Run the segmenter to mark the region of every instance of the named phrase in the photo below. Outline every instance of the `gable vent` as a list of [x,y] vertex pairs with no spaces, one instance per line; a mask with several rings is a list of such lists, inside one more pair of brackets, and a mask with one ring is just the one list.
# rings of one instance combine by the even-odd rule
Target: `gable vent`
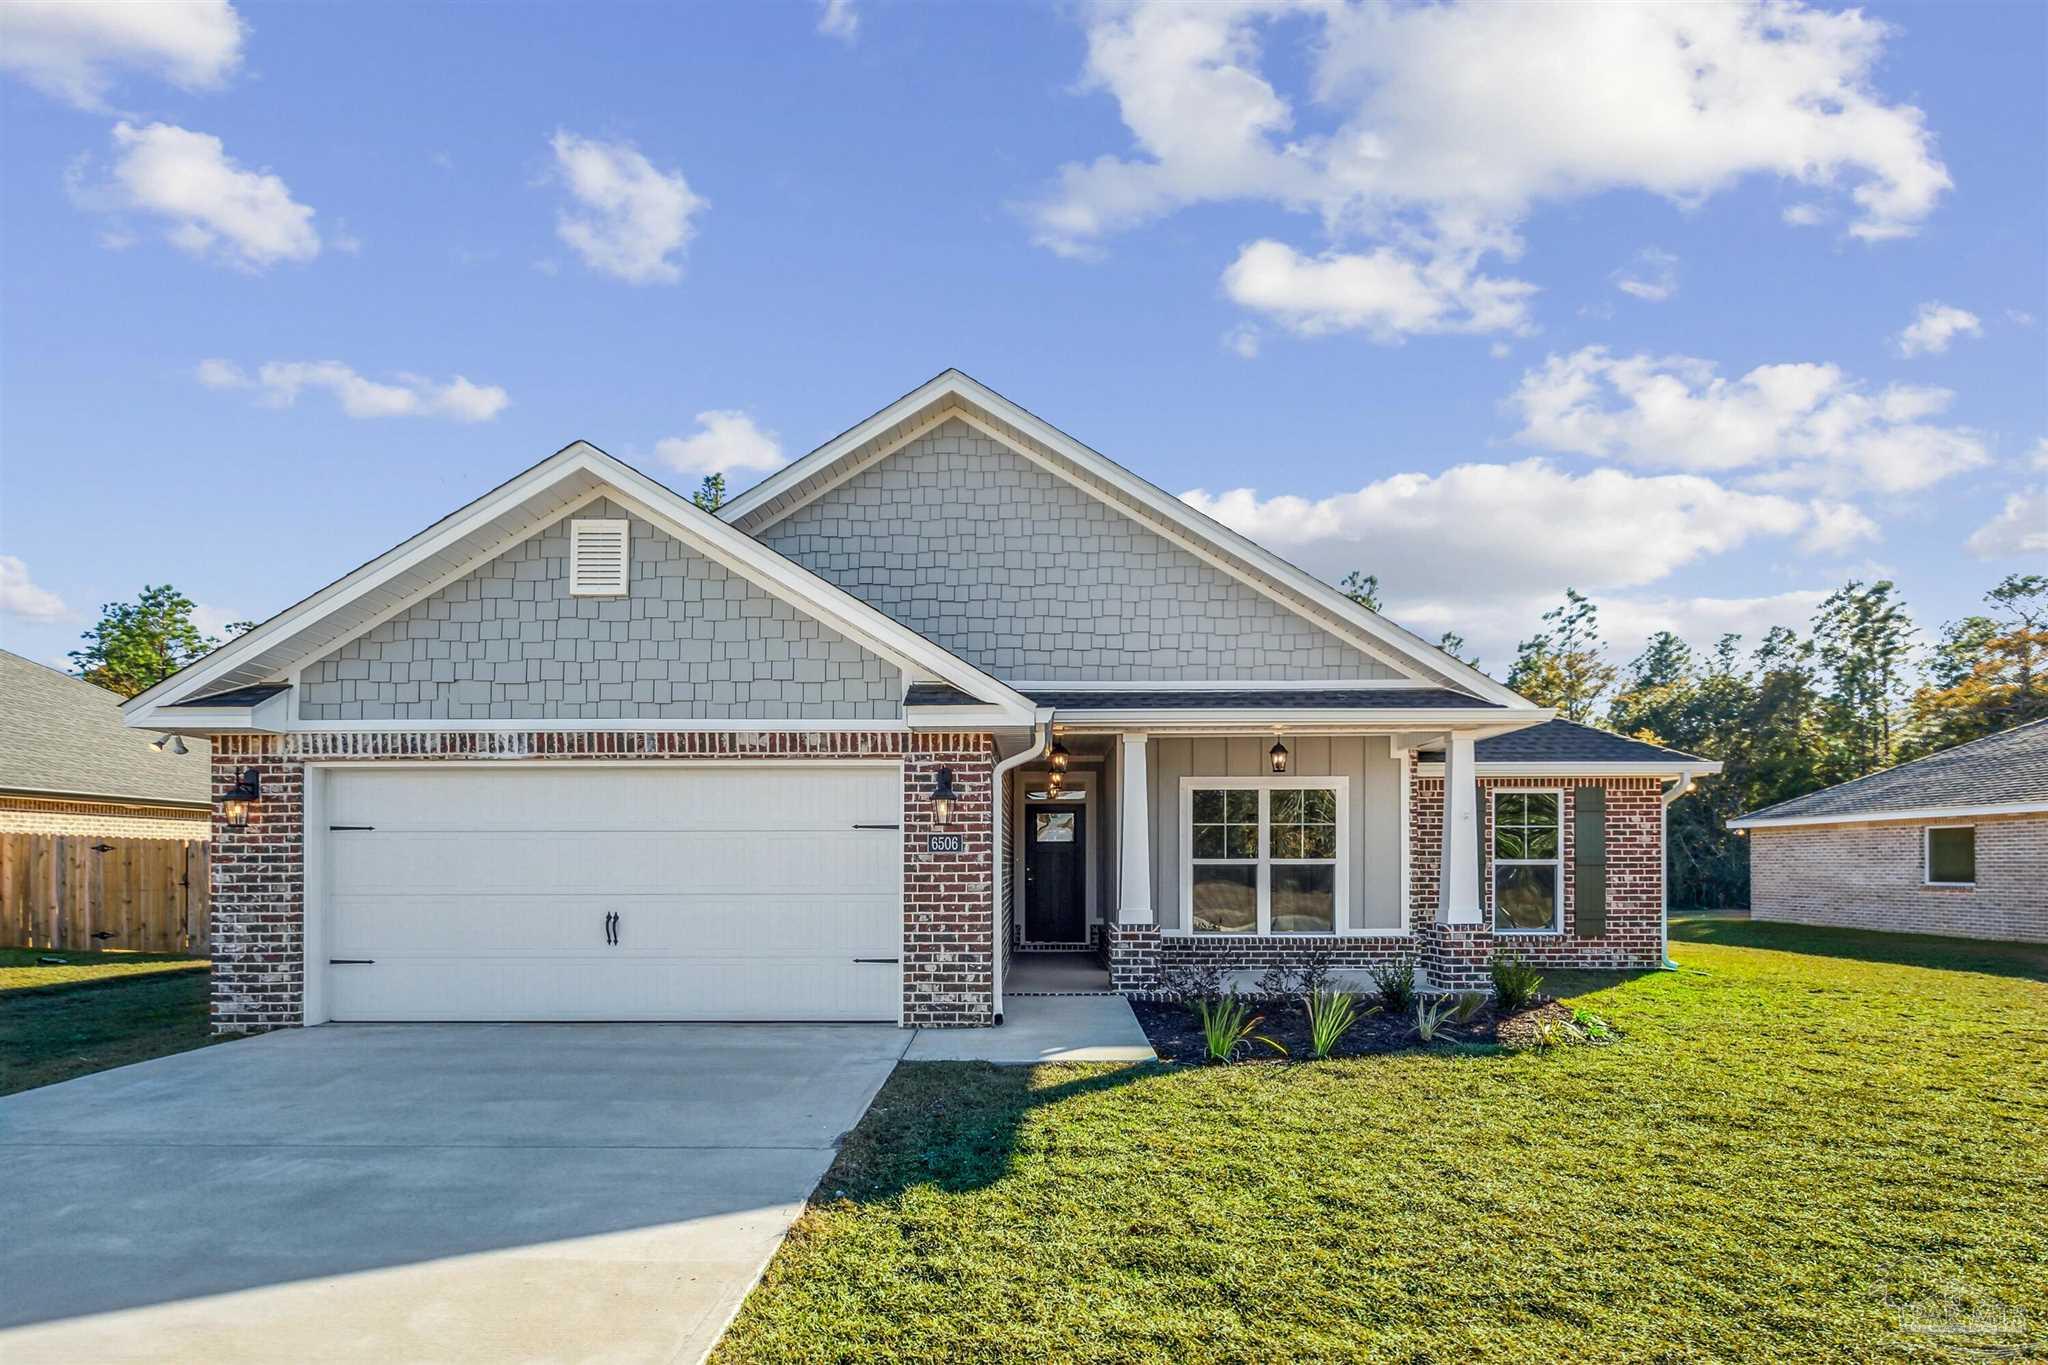
[[576,519],[571,521],[571,594],[575,596],[623,596],[628,590],[629,521],[622,519]]

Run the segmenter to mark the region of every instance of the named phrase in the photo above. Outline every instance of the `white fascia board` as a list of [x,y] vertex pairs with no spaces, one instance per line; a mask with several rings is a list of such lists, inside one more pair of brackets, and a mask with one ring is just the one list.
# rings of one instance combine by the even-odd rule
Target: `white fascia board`
[[1877,810],[1843,814],[1785,817],[1743,817],[1727,822],[1730,829],[1766,829],[1834,825],[1960,819],[2048,813],[2048,802],[2030,801],[1999,804],[1915,808],[1899,810]]
[[[821,472],[835,460],[914,415],[919,409],[956,395],[1001,416],[1003,420],[1116,489],[1187,536],[1221,546],[1314,603],[1338,621],[1391,650],[1408,665],[1452,677],[1481,697],[1515,709],[1531,704],[1480,671],[1457,660],[1385,618],[1350,601],[1343,594],[1093,450],[958,370],[949,370],[766,480],[720,509],[723,517],[736,522]],[[1005,439],[962,411],[956,415],[998,440]],[[1247,581],[1248,585],[1267,593],[1266,585]],[[1243,581],[1246,576],[1231,566],[1224,566]]]
[[1029,715],[1021,720],[1003,708],[985,707],[907,707],[904,712],[908,728],[914,732],[946,732],[985,731],[992,728],[1029,729],[1034,724]]
[[[1636,777],[1687,778],[1714,774],[1721,770],[1721,763],[1703,761],[1684,763],[1663,761],[1621,762],[1479,762],[1475,764],[1475,775],[1483,777]],[[1444,765],[1436,762],[1417,762],[1414,771],[1421,776],[1441,777]]]
[[1009,685],[1021,692],[1066,691],[1110,694],[1136,692],[1230,692],[1309,691],[1339,692],[1381,690],[1457,690],[1425,681],[1404,678],[1394,679],[1193,681],[1174,679],[1142,681],[1051,680],[1035,681],[1009,680]]
[[228,733],[283,734],[290,726],[292,690],[275,693],[252,706],[226,706],[222,707],[150,705],[132,713],[123,708],[123,724],[127,728],[202,736]]
[[1325,708],[1287,709],[1270,707],[1199,709],[1184,708],[1062,709],[1056,712],[1056,723],[1063,727],[1082,727],[1098,724],[1166,731],[1179,727],[1214,728],[1225,724],[1255,730],[1299,731],[1314,727],[1370,728],[1377,730],[1428,730],[1439,734],[1454,730],[1483,737],[1525,728],[1551,718],[1549,709],[1540,709],[1532,718],[1504,717],[1501,708]]

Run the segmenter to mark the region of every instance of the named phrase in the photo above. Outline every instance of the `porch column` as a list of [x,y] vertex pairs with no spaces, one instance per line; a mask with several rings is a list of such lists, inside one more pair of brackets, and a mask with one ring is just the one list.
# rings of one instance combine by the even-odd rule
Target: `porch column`
[[1477,927],[1483,920],[1479,870],[1480,846],[1480,823],[1477,808],[1475,741],[1470,735],[1451,733],[1445,741],[1443,822],[1437,923]]
[[1121,765],[1118,777],[1119,811],[1118,843],[1120,871],[1117,922],[1121,925],[1150,925],[1157,921],[1152,899],[1151,836],[1147,758],[1147,733],[1128,733],[1121,735]]

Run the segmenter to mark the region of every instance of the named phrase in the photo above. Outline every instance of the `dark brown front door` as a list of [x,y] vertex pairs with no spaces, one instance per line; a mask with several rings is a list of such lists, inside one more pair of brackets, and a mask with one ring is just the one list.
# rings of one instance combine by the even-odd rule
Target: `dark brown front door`
[[1038,943],[1085,942],[1085,817],[1080,803],[1056,805],[1027,804],[1024,834],[1027,841],[1026,859],[1025,940]]

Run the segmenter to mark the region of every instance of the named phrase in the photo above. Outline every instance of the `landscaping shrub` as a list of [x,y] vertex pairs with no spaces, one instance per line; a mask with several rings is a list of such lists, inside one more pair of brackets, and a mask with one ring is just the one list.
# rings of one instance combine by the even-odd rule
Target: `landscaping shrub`
[[1507,1015],[1526,1008],[1537,1000],[1544,979],[1534,966],[1512,953],[1496,953],[1491,962],[1490,969],[1495,999],[1501,1012]]
[[1413,958],[1400,958],[1371,968],[1370,973],[1380,1005],[1390,1014],[1406,1014],[1413,1006],[1416,999],[1416,966]]

